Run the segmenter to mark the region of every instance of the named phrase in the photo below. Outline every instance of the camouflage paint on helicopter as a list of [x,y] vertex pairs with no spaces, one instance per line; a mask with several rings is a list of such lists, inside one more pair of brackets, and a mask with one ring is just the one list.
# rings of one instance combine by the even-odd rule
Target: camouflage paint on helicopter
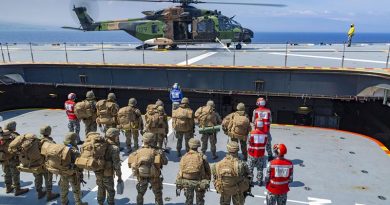
[[148,40],[148,45],[143,45],[147,47],[156,45],[152,39],[158,39],[160,43],[159,46],[164,47],[160,42],[170,42],[169,46],[175,47],[179,44],[184,44],[188,43],[193,44],[199,43],[216,42],[218,38],[222,42],[228,45],[232,43],[237,43],[236,48],[241,50],[241,42],[250,43],[254,33],[248,29],[243,27],[232,18],[222,15],[220,11],[216,11],[201,9],[188,5],[190,1],[183,1],[181,6],[177,6],[157,11],[146,11],[142,12],[146,17],[140,18],[108,21],[94,22],[92,18],[89,16],[85,7],[74,7],[74,10],[81,24],[81,28],[63,27],[63,28],[80,30],[85,31],[103,31],[122,30],[136,38],[144,42]]

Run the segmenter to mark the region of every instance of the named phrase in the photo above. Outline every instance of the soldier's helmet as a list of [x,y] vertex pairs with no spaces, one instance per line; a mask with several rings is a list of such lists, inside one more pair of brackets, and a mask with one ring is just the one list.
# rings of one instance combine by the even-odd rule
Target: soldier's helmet
[[68,100],[73,100],[73,102],[76,98],[76,94],[74,93],[69,93],[68,96]]
[[142,137],[142,139],[145,145],[149,145],[153,144],[154,140],[154,134],[149,132],[145,132]]
[[129,105],[131,106],[135,106],[137,104],[137,100],[134,98],[130,98],[128,104]]
[[276,155],[282,157],[287,153],[287,147],[283,144],[276,144],[273,146],[273,150]]
[[73,146],[77,146],[76,139],[77,138],[77,134],[73,132],[70,132],[66,134],[65,137],[64,141],[63,141],[65,145],[71,144]]
[[158,99],[155,104],[159,106],[164,106],[163,100],[162,102],[160,99]]
[[95,99],[95,96],[93,91],[91,90],[92,91],[88,91],[86,94],[86,98],[89,99]]
[[189,99],[186,97],[185,97],[181,100],[181,104],[189,104]]
[[45,125],[41,127],[40,130],[40,134],[46,136],[50,136],[51,134],[52,129],[49,125]]
[[11,121],[7,123],[4,128],[6,130],[10,130],[8,131],[14,132],[16,129],[16,122],[15,121]]
[[110,138],[112,137],[115,137],[120,135],[120,133],[119,129],[115,128],[110,128],[106,131],[105,136]]
[[164,112],[164,107],[162,106],[158,106],[157,110],[160,112]]
[[239,150],[239,146],[237,142],[232,141],[228,143],[227,146],[227,151],[230,153],[237,153]]
[[238,103],[237,108],[236,106],[237,111],[245,111],[245,104],[243,103]]
[[109,93],[107,97],[108,101],[109,100],[115,101],[116,99],[116,97],[114,93]]
[[256,104],[257,106],[264,107],[266,104],[266,102],[264,98],[261,97],[257,99]]
[[199,140],[194,138],[191,138],[188,143],[189,143],[189,148],[192,149],[196,149],[201,146],[201,144]]
[[206,102],[208,103],[206,105],[211,107],[215,107],[215,105],[214,101],[210,100]]

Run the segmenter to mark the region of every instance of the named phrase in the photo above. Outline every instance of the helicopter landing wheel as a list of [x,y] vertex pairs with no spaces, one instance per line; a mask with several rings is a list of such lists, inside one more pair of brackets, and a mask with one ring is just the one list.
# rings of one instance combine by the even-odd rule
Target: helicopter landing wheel
[[236,46],[236,50],[241,50],[242,49],[242,45],[241,44],[237,44]]
[[164,45],[158,45],[158,49],[165,49],[167,47]]
[[174,44],[170,46],[170,50],[174,50],[178,49],[178,46],[175,44]]
[[226,46],[227,47],[229,48],[231,45],[231,43],[227,43]]

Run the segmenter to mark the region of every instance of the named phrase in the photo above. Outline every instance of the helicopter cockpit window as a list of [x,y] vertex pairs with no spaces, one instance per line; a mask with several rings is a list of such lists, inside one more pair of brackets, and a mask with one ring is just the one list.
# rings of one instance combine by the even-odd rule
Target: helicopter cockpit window
[[222,32],[223,31],[231,30],[233,27],[230,21],[231,20],[225,17],[221,17],[218,19],[219,23],[219,28]]
[[212,20],[208,19],[209,20],[204,20],[200,21],[197,25],[197,32],[214,32],[214,24]]
[[158,26],[154,24],[151,26],[152,33],[157,33],[158,31]]

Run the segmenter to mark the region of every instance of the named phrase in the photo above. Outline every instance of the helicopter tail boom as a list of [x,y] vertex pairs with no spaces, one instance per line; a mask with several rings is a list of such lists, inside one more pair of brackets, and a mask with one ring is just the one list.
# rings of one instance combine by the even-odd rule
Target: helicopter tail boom
[[82,29],[87,31],[90,30],[94,30],[90,27],[94,24],[94,21],[89,15],[87,12],[87,9],[84,7],[74,7],[73,10],[76,14],[80,22]]

